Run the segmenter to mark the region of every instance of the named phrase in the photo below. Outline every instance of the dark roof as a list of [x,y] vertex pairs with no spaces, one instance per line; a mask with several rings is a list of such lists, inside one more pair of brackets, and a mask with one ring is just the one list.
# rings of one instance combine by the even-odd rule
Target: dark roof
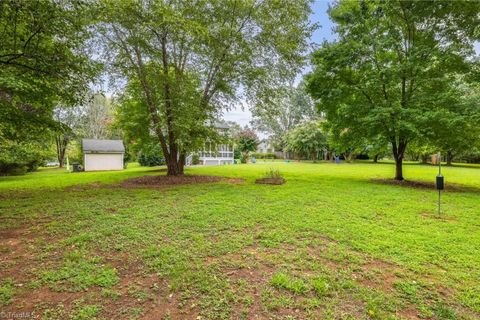
[[124,153],[125,149],[122,140],[109,140],[87,139],[82,139],[82,148],[84,152],[89,153]]

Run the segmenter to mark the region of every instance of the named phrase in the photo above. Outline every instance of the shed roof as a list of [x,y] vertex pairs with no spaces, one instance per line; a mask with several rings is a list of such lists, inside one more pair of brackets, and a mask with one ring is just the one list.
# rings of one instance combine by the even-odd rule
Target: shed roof
[[122,140],[110,140],[88,139],[82,139],[82,148],[84,152],[89,153],[124,153],[125,151],[124,145]]

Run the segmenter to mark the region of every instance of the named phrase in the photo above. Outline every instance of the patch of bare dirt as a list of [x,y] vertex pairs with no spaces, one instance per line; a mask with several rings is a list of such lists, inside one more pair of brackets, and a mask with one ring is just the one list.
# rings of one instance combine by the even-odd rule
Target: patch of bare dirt
[[394,292],[394,284],[399,278],[395,273],[400,269],[398,265],[377,259],[371,259],[364,263],[361,268],[361,274],[358,280],[361,284],[368,287],[380,289],[385,292]]
[[152,188],[173,185],[200,184],[211,183],[223,182],[222,181],[230,183],[241,183],[245,181],[242,179],[238,179],[215,176],[192,175],[172,176],[168,176],[161,175],[157,176],[144,176],[125,180],[119,185],[126,188],[147,187]]
[[[305,310],[279,308],[278,310],[266,312],[264,303],[261,296],[262,291],[267,287],[270,279],[277,269],[277,258],[289,252],[293,253],[300,248],[287,244],[274,248],[262,248],[256,240],[252,245],[246,247],[238,252],[216,257],[206,257],[205,265],[217,265],[230,280],[235,288],[235,283],[247,283],[240,290],[252,298],[251,304],[246,311],[248,319],[268,319],[272,312],[279,316],[293,315],[300,318],[305,318]],[[354,260],[344,260],[340,261],[332,260],[323,255],[324,246],[334,245],[338,242],[327,237],[322,237],[322,242],[316,245],[310,245],[305,248],[310,258],[319,262],[327,268],[333,271],[341,270],[351,272],[352,279],[362,286],[381,291],[394,294],[396,282],[402,280],[402,275],[415,278],[411,272],[396,264],[369,256],[359,252],[351,252],[363,261],[359,266]],[[364,316],[363,312],[364,308],[361,301],[357,301],[352,298],[345,297],[338,306],[338,313],[356,314],[360,318]],[[407,305],[405,309],[398,311],[398,315],[406,319],[420,319],[418,311],[414,305]],[[292,294],[291,299],[296,301],[295,306],[301,306],[303,297]],[[237,305],[234,309],[233,318],[240,318],[241,305]],[[311,275],[309,269],[300,270],[307,277]],[[322,315],[322,307],[314,312]],[[444,296],[442,290],[438,292]],[[287,291],[282,293],[288,295]]]
[[[417,189],[425,189],[436,190],[435,182],[431,182],[411,180],[403,180],[401,181],[393,179],[371,179],[372,182],[382,184],[393,185],[410,188]],[[444,191],[455,192],[480,192],[480,189],[475,187],[459,185],[460,184],[447,183],[446,181]]]
[[154,303],[149,305],[142,316],[142,319],[150,320],[169,319],[199,319],[199,311],[195,308],[179,308],[180,302],[178,293],[172,293],[171,295],[158,297]]
[[[0,247],[1,251],[0,256],[0,279],[11,279],[14,283],[14,295],[11,303],[3,307],[1,311],[7,313],[28,315],[29,318],[36,319],[40,317],[37,308],[39,305],[50,306],[61,304],[69,305],[73,301],[81,297],[83,293],[74,293],[56,292],[51,290],[46,286],[38,288],[30,288],[29,283],[37,277],[31,272],[33,268],[39,267],[40,263],[37,258],[37,240],[43,237],[37,230],[38,225],[30,226],[23,225],[22,227],[8,230],[4,230],[0,232]],[[44,223],[43,219],[39,224]]]
[[0,279],[11,278],[21,278],[23,274],[25,264],[30,263],[36,258],[32,253],[37,235],[29,229],[18,228],[16,229],[4,230],[0,231]]

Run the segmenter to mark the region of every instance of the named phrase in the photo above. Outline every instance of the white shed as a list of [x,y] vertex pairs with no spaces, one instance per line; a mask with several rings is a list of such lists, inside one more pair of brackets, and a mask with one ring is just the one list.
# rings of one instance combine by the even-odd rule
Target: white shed
[[97,171],[120,170],[124,170],[124,157],[125,149],[122,140],[109,140],[87,139],[82,139],[82,147],[84,155],[84,171]]

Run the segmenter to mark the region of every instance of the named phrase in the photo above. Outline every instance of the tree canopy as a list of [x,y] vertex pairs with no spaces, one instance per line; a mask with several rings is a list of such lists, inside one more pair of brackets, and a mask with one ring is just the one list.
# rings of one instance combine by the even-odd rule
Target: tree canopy
[[292,85],[269,88],[265,88],[265,90],[257,93],[251,100],[252,106],[251,110],[253,119],[251,124],[258,130],[270,135],[275,144],[283,149],[286,147],[286,137],[288,133],[298,125],[306,121],[312,120],[319,117],[316,110],[312,99],[305,90],[305,83],[301,82],[297,87]]
[[88,6],[82,2],[72,1],[54,1],[44,0],[30,1],[6,0],[0,2],[0,28],[2,43],[0,47],[0,137],[0,172],[25,167],[32,169],[42,162],[46,151],[45,140],[49,140],[52,129],[59,130],[62,126],[53,119],[53,110],[58,104],[73,105],[82,99],[90,81],[96,73],[97,69],[85,47],[86,41],[90,35],[87,26],[91,21]]
[[309,1],[299,0],[282,2],[274,1],[203,1],[195,3],[180,1],[120,1],[102,0],[101,31],[107,45],[108,58],[113,69],[132,86],[142,94],[138,96],[147,113],[148,124],[161,146],[166,159],[169,175],[183,174],[184,156],[193,150],[190,143],[208,122],[212,120],[245,90],[253,90],[270,84],[272,79],[289,76],[299,70],[307,44],[307,39],[312,29],[308,21],[310,10]]
[[294,152],[299,155],[304,156],[315,161],[319,158],[319,154],[326,149],[328,142],[328,135],[322,127],[322,122],[317,120],[306,122],[296,127],[289,132],[286,138],[286,151]]
[[53,108],[60,102],[72,105],[82,98],[88,84],[96,70],[85,50],[85,41],[90,34],[87,27],[89,23],[87,6],[79,2],[66,2],[42,0],[30,1],[7,0],[0,2],[0,29],[2,33],[2,44],[0,48],[0,114],[2,121],[0,128],[0,138],[26,140],[42,133],[46,127],[53,127],[55,123],[52,119]]
[[241,131],[239,132],[236,138],[236,148],[240,149],[241,155],[241,162],[245,163],[249,160],[250,153],[255,151],[259,143],[258,137],[254,131],[250,128],[246,127]]
[[431,126],[432,121],[439,121],[438,117],[449,117],[449,113],[458,113],[457,109],[450,107],[457,104],[461,93],[453,83],[462,75],[470,73],[473,63],[471,58],[474,54],[473,41],[478,35],[480,2],[468,1],[439,1],[434,4],[426,1],[337,1],[329,10],[330,17],[337,25],[338,41],[324,43],[313,55],[312,62],[315,70],[307,77],[309,91],[316,100],[319,110],[323,111],[336,134],[347,131],[359,136],[370,139],[380,136],[390,142],[396,164],[396,179],[403,180],[402,163],[407,145],[417,139],[426,139],[423,133],[437,129]]

